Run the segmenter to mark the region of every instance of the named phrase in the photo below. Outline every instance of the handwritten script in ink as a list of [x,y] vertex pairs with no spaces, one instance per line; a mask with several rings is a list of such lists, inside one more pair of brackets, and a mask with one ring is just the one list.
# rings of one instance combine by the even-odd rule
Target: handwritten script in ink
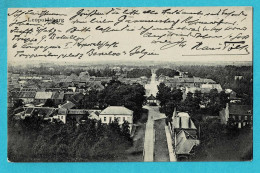
[[228,58],[236,56],[245,60],[252,60],[252,7],[151,7],[129,8],[125,7],[123,8],[19,8],[14,8],[8,9],[8,59],[17,62],[31,59],[38,60],[52,59],[61,60],[82,60],[86,59],[95,60],[123,59],[127,60],[131,59],[166,60],[176,59],[181,60],[190,57],[200,56],[213,58],[224,57]]

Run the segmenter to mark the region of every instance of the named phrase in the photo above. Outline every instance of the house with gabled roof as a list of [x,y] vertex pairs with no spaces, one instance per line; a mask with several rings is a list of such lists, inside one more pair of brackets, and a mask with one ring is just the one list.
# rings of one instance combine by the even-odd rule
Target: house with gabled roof
[[181,130],[183,130],[194,136],[196,139],[197,137],[197,129],[194,123],[187,112],[178,112],[177,113],[176,108],[173,113],[172,121],[171,123],[172,127],[177,135]]
[[186,131],[184,130],[180,130],[175,136],[175,152],[177,156],[177,157],[180,161],[183,158],[187,158],[191,155],[194,154],[193,150],[196,145],[197,147],[200,143],[200,141],[199,140],[195,138]]
[[219,116],[222,124],[226,124],[229,122],[234,123],[232,124],[238,127],[238,128],[242,128],[247,126],[251,126],[252,128],[253,122],[253,109],[252,105],[247,105],[227,104],[225,108],[219,112]]
[[156,97],[152,94],[148,97],[147,96],[147,101],[148,105],[150,103],[157,103],[157,101]]
[[35,104],[38,104],[45,103],[48,99],[52,99],[54,93],[52,92],[36,92],[35,99]]
[[63,103],[64,101],[64,92],[62,91],[60,92],[54,92],[54,94],[53,94],[51,99],[52,99],[55,105],[59,105]]
[[36,95],[36,92],[34,91],[20,91],[18,92],[12,92],[12,99],[13,101],[16,100],[20,99],[23,100],[24,104],[31,103],[33,103]]
[[69,101],[67,101],[67,102],[59,106],[59,108],[70,109],[77,107],[76,106],[73,102]]
[[123,106],[109,106],[101,112],[99,116],[102,123],[107,124],[111,123],[112,122],[116,119],[118,120],[119,125],[121,125],[126,121],[128,122],[130,127],[130,131],[131,131],[133,123],[133,111]]

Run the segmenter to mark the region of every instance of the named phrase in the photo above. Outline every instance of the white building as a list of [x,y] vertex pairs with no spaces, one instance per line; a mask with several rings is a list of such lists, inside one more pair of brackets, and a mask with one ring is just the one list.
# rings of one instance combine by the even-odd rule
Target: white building
[[121,125],[126,121],[128,122],[130,127],[130,132],[132,127],[133,121],[133,111],[128,109],[123,106],[109,106],[100,113],[99,117],[102,123],[108,124],[112,122],[116,119],[118,120],[119,125]]

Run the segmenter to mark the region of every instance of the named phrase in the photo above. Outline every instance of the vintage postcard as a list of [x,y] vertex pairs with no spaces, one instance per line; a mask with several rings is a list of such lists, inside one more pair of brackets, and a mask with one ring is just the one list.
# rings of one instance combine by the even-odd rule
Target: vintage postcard
[[87,8],[8,8],[8,16],[8,158],[9,162],[165,162],[188,161],[249,161],[253,159],[253,78],[252,7],[123,7]]

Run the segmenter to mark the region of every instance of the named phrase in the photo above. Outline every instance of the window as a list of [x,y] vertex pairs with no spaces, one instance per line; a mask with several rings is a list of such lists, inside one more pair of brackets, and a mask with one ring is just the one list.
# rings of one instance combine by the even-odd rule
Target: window
[[109,123],[113,122],[112,121],[112,117],[109,117]]
[[104,117],[104,122],[106,122],[106,117]]
[[245,120],[247,120],[247,116],[245,116]]
[[123,123],[125,121],[125,117],[123,117]]
[[241,116],[239,116],[239,120],[241,120]]

